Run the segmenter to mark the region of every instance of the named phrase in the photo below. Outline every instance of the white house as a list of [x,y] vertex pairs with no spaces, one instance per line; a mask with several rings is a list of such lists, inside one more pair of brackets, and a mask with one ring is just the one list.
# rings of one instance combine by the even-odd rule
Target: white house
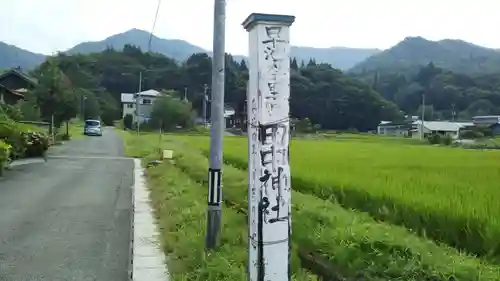
[[[439,121],[424,121],[423,123],[424,135],[432,134],[435,133],[443,135],[448,135],[454,138],[458,138],[460,130],[475,125],[471,122],[461,122]],[[417,126],[412,135],[416,137],[420,137],[420,131],[422,127],[422,122],[419,120],[412,123]]]
[[236,125],[236,121],[234,118],[235,114],[235,110],[232,106],[225,104],[224,107],[224,114],[225,124],[226,128],[231,128]]
[[[378,135],[406,136],[420,137],[420,133],[422,126],[422,122],[419,120],[415,121],[392,122],[382,121],[377,129]],[[428,135],[433,133],[437,133],[443,135],[449,135],[453,138],[458,138],[461,129],[471,126],[473,126],[473,122],[460,122],[438,121],[424,121],[423,124],[424,135]]]
[[[231,128],[237,125],[239,120],[235,119],[235,114],[236,112],[234,108],[228,104],[224,104],[224,112],[223,114],[226,128]],[[204,124],[205,121],[203,116],[200,117],[195,119],[195,123],[198,124]],[[211,122],[207,116],[208,119],[206,121],[208,126],[210,126]]]
[[122,119],[126,114],[131,114],[133,117],[133,122],[136,123],[136,96],[139,96],[139,101],[140,103],[139,108],[140,118],[140,123],[146,122],[150,119],[154,101],[162,94],[160,92],[152,89],[137,93],[121,93],[122,113]]
[[414,127],[412,121],[390,122],[392,121],[381,121],[381,122],[377,128],[377,134],[381,135],[398,136],[408,136]]

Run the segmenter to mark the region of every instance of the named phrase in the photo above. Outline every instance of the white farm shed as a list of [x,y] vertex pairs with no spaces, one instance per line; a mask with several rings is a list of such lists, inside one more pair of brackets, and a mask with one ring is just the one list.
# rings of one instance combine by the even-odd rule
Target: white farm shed
[[[460,131],[464,128],[475,125],[471,122],[460,122],[438,121],[424,121],[423,123],[424,135],[432,134],[435,133],[443,135],[448,135],[454,138],[458,138]],[[417,129],[415,129],[415,136],[420,136],[420,130],[422,127],[422,121],[419,120],[412,123],[415,124]]]

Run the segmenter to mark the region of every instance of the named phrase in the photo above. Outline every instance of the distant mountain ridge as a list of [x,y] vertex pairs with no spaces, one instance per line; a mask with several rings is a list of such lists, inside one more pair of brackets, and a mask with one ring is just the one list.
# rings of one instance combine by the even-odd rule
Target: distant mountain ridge
[[421,37],[408,37],[391,48],[374,55],[359,63],[347,72],[358,73],[378,71],[404,70],[418,66],[424,66],[431,62],[438,67],[460,73],[470,74],[475,73],[493,73],[500,72],[500,53],[498,49],[492,49],[480,46],[461,40],[446,39],[437,41],[431,41]]
[[[343,47],[321,48],[303,47],[291,46],[291,56],[295,57],[300,61],[308,62],[310,58],[314,59],[319,63],[328,63],[337,68],[344,70],[348,69],[372,55],[381,51],[377,49],[359,49]],[[148,32],[138,29],[132,29],[125,32],[111,36],[101,41],[93,42],[87,42],[79,44],[67,51],[68,54],[98,52],[105,50],[108,46],[112,46],[117,49],[121,49],[126,44],[132,44],[139,47],[143,50],[148,50],[148,43],[150,35]],[[191,54],[204,52],[211,56],[213,53],[183,40],[171,39],[163,39],[153,35],[151,42],[151,51],[160,53],[180,61],[186,60]],[[236,60],[244,59],[246,57],[239,55],[233,55]]]
[[[149,43],[150,33],[137,29],[132,29],[128,31],[110,36],[103,40],[99,41],[81,43],[64,52],[71,55],[79,53],[85,54],[95,52],[100,52],[110,47],[120,50],[127,44],[131,44],[140,48],[144,51],[147,51]],[[151,51],[163,54],[167,56],[178,60],[183,61],[194,53],[206,52],[206,50],[182,40],[174,39],[163,39],[153,35],[151,38]]]
[[5,69],[14,68],[20,66],[24,69],[30,69],[35,67],[42,63],[45,59],[46,55],[34,53],[27,50],[22,49],[13,45],[7,44],[0,41],[0,70]]
[[338,69],[345,70],[349,69],[373,55],[380,53],[382,50],[379,49],[361,48],[335,47],[325,48],[301,47],[297,46],[291,46],[291,56],[296,58],[299,61],[304,61],[307,63],[311,58],[315,59],[317,63],[327,63]]
[[[305,61],[306,64],[310,59],[314,59],[318,63],[329,63],[334,67],[344,70],[348,69],[372,55],[381,51],[374,49],[362,49],[342,47],[322,48],[303,47],[291,46],[291,55],[297,58],[298,61]],[[64,52],[70,55],[80,53],[85,54],[95,52],[100,52],[109,47],[117,49],[122,49],[124,45],[131,44],[139,47],[144,51],[148,50],[150,33],[146,31],[138,29],[132,29],[125,32],[110,36],[101,41],[85,42],[78,44]],[[206,50],[200,47],[183,40],[175,39],[164,39],[153,35],[151,39],[151,51],[157,52],[180,61],[184,61],[194,53],[199,53],[203,52],[212,55],[212,52]],[[42,62],[45,56],[31,53],[25,55],[26,59],[20,58],[5,64],[2,58],[2,54],[12,51],[2,51],[0,48],[0,69],[16,66],[20,66],[27,69],[32,68]],[[237,55],[232,56],[237,60],[245,59],[245,56]]]
[[[369,73],[375,71],[398,71],[427,65],[431,61],[438,67],[462,73],[483,73],[500,72],[500,50],[482,47],[465,41],[448,39],[437,41],[432,41],[419,37],[408,37],[388,50],[382,50],[371,48],[362,49],[342,47],[320,48],[291,46],[291,56],[306,63],[312,58],[318,63],[328,63],[334,67],[352,74]],[[148,50],[148,44],[150,36],[149,32],[138,29],[132,29],[125,32],[110,36],[100,41],[81,43],[63,52],[70,54],[100,52],[109,47],[120,50],[128,43],[139,47],[144,51]],[[213,53],[183,40],[175,39],[164,39],[153,35],[151,39],[151,51],[163,54],[178,61],[185,61],[191,54],[204,52],[211,56]],[[24,69],[29,70],[40,64],[46,57],[41,54],[37,54],[0,42],[0,69],[15,67],[19,66]],[[235,60],[246,59],[240,55],[233,55]]]

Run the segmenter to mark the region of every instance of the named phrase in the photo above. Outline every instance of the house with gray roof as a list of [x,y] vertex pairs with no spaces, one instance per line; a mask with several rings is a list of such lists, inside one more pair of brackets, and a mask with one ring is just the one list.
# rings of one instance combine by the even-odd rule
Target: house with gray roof
[[[460,131],[472,126],[474,126],[474,122],[463,122],[441,121],[424,121],[423,124],[424,136],[432,134],[448,135],[455,139],[459,137]],[[422,127],[422,120],[414,121],[414,125],[416,125],[416,129],[413,135],[420,136],[420,131]]]
[[159,91],[152,89],[144,91],[137,93],[121,93],[122,115],[122,119],[126,114],[131,114],[133,117],[133,123],[137,122],[137,118],[136,113],[137,106],[136,99],[139,98],[139,112],[140,116],[139,119],[140,123],[148,122],[151,118],[151,114],[153,109],[153,105],[155,100],[162,95]]
[[453,138],[458,138],[460,131],[465,129],[475,124],[472,122],[462,122],[440,121],[423,121],[423,128],[421,119],[416,121],[412,121],[392,122],[382,121],[376,130],[379,135],[404,136],[420,137],[422,127],[423,129],[424,136],[432,134],[450,135]]

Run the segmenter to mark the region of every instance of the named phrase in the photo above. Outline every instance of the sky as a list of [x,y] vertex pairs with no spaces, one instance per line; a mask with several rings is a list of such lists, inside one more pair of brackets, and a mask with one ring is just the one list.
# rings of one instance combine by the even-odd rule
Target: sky
[[[425,0],[227,0],[226,13],[226,52],[246,55],[248,47],[248,35],[241,25],[244,19],[252,12],[293,15],[297,18],[290,30],[292,45],[325,48],[335,46],[358,48],[389,48],[408,36],[421,36],[429,40],[452,39],[460,39],[490,48],[500,48],[500,1],[488,0],[463,0],[457,1]],[[81,42],[102,40],[109,36],[135,28],[151,31],[158,0],[2,0],[9,4],[3,4],[0,19],[0,41],[34,52],[48,54],[68,49]],[[208,50],[212,50],[213,18],[213,0],[162,0],[154,32],[157,37],[169,39],[182,39]]]

